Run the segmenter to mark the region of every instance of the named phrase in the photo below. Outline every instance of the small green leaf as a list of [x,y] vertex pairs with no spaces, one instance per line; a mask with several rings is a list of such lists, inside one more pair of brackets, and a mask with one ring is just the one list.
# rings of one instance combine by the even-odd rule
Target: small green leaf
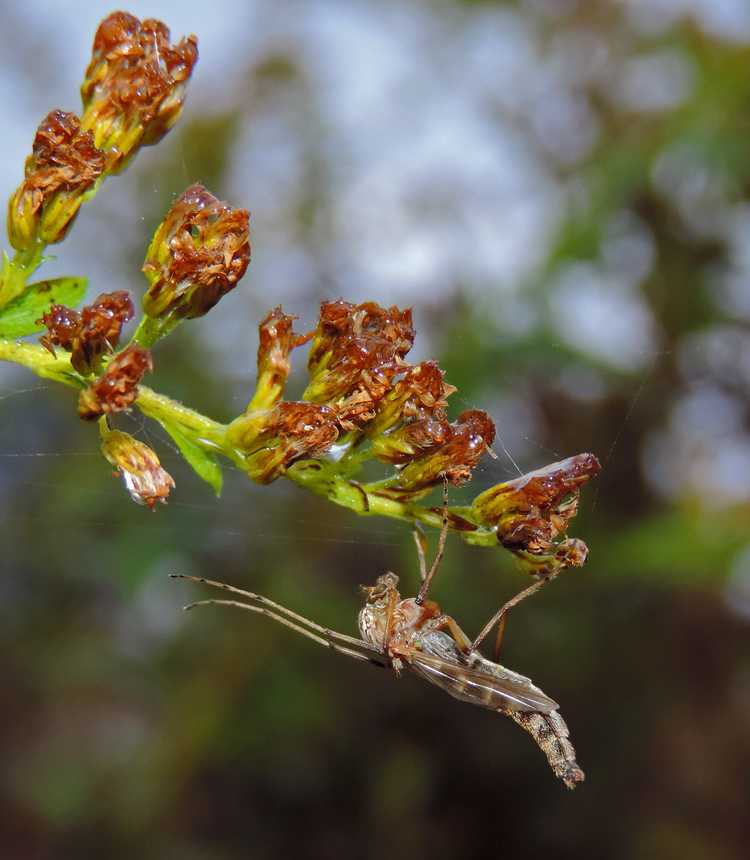
[[206,451],[190,439],[172,423],[161,421],[162,425],[178,447],[181,453],[197,474],[212,487],[218,497],[221,492],[223,479],[220,465],[214,455]]
[[36,333],[44,329],[44,325],[38,325],[36,321],[54,304],[63,304],[69,307],[74,307],[82,300],[87,288],[87,278],[74,276],[51,279],[37,282],[28,286],[25,291],[10,302],[0,313],[0,337],[16,338]]

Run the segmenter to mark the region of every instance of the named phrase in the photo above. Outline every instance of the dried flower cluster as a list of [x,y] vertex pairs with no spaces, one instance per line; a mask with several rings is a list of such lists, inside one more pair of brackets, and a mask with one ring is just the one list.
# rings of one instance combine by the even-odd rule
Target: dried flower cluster
[[[244,467],[253,479],[266,484],[284,474],[295,462],[328,454],[335,444],[348,455],[362,460],[372,458],[396,467],[396,473],[382,481],[356,486],[369,499],[381,497],[404,503],[414,502],[444,480],[456,485],[468,481],[479,460],[494,440],[495,430],[491,417],[481,410],[464,411],[452,423],[447,416],[447,399],[456,389],[444,381],[444,373],[433,360],[411,366],[406,359],[415,337],[411,311],[393,307],[386,309],[372,302],[356,305],[341,300],[322,303],[319,321],[312,334],[296,335],[292,318],[277,307],[260,325],[257,390],[246,411],[228,426],[227,437],[243,456]],[[575,515],[581,487],[601,469],[594,455],[583,454],[484,491],[462,515],[450,514],[453,527],[468,532],[481,528],[491,530],[503,546],[515,554],[531,573],[545,575],[585,563],[587,548],[581,540],[565,538],[568,522]],[[311,339],[308,367],[311,378],[300,403],[280,400],[289,371],[291,349]]]
[[400,311],[396,306],[385,309],[372,302],[355,306],[341,300],[322,303],[319,322],[313,338],[308,363],[310,382],[303,397],[311,402],[326,403],[335,406],[342,429],[355,430],[362,427],[375,417],[378,403],[390,388],[396,374],[409,366],[402,360],[412,347],[415,333],[412,323],[411,309]]
[[83,420],[92,420],[101,416],[129,409],[136,399],[138,385],[145,374],[153,370],[152,358],[149,350],[134,344],[124,349],[110,361],[104,373],[79,394],[78,413]]
[[71,364],[78,373],[86,375],[98,369],[101,358],[112,351],[118,344],[123,325],[134,316],[134,306],[128,291],[118,291],[111,293],[103,293],[90,305],[84,306],[80,313],[62,305],[53,305],[38,322],[47,328],[48,333],[40,338],[40,343],[55,356],[55,345],[71,352]]
[[91,189],[105,169],[105,155],[95,147],[92,133],[81,129],[81,122],[75,114],[54,109],[39,125],[34,140],[31,155],[26,159],[24,180],[9,201],[8,214],[8,233],[11,244],[18,250],[27,250],[38,240],[47,243],[57,243],[64,238],[84,199],[85,192]]
[[294,317],[285,314],[280,306],[270,312],[259,325],[259,344],[257,356],[258,379],[256,387],[256,394],[248,407],[250,411],[269,409],[279,401],[291,369],[290,354],[292,350],[308,341],[313,335],[298,335],[293,330]]
[[142,21],[125,12],[115,12],[102,21],[95,36],[91,61],[86,71],[81,93],[84,109],[82,121],[84,129],[92,131],[97,148],[107,152],[109,173],[121,170],[138,147],[157,143],[177,121],[183,106],[186,84],[198,59],[197,39],[194,35],[184,38],[176,45],[170,45],[170,30],[161,22],[152,18]]
[[190,187],[179,197],[155,233],[142,269],[150,285],[143,301],[144,312],[150,317],[196,318],[204,315],[227,293],[234,288],[246,271],[250,259],[249,218],[248,210],[234,209],[220,201],[202,186],[197,184]]
[[[284,477],[355,511],[440,525],[441,511],[417,503],[437,485],[466,483],[496,435],[488,413],[473,408],[449,420],[448,401],[454,390],[435,361],[408,362],[415,336],[411,309],[385,308],[373,302],[324,301],[314,330],[303,335],[294,331],[294,318],[275,307],[260,323],[256,388],[244,413],[222,425],[140,385],[153,366],[149,348],[184,320],[202,317],[240,282],[250,262],[249,213],[220,201],[201,185],[192,185],[177,199],[152,237],[142,269],[149,285],[141,301],[144,313],[129,344],[118,352],[123,327],[134,315],[134,304],[126,291],[106,293],[77,311],[86,283],[72,279],[27,284],[28,276],[41,261],[45,244],[61,240],[82,204],[95,193],[105,175],[121,170],[141,146],[157,142],[178,119],[198,52],[193,35],[172,46],[166,25],[115,11],[99,25],[82,88],[83,116],[53,110],[39,126],[21,185],[9,202],[8,232],[18,256],[0,269],[0,308],[30,299],[26,335],[45,327],[40,343],[54,358],[57,348],[70,354],[70,367],[43,373],[79,388],[78,415],[85,420],[99,419],[106,456],[117,465],[135,499],[150,505],[165,499],[174,484],[149,448],[108,427],[111,416],[135,406],[160,423],[193,468],[218,492],[222,484],[218,456],[226,456],[260,484]],[[583,485],[600,471],[595,456],[584,453],[484,491],[469,505],[448,510],[449,526],[474,543],[502,545],[539,578],[586,561],[586,544],[565,535]],[[293,350],[309,342],[308,384],[299,402],[283,399]],[[379,462],[388,473],[382,480],[361,483],[354,478],[367,460]],[[34,361],[40,368],[51,359],[40,350]],[[12,312],[17,332],[19,309]]]
[[412,366],[405,360],[415,338],[411,309],[383,308],[372,302],[356,305],[341,300],[322,302],[319,322],[313,334],[308,363],[310,381],[300,403],[278,403],[289,370],[289,351],[312,336],[296,336],[292,327],[293,320],[278,308],[261,323],[258,359],[258,389],[246,412],[229,427],[233,445],[247,453],[247,466],[251,476],[264,482],[274,479],[299,458],[319,456],[344,436],[349,446],[368,446],[372,456],[402,468],[396,477],[372,492],[401,500],[420,497],[445,478],[456,485],[465,482],[494,437],[494,425],[487,414],[478,410],[467,411],[451,424],[445,410],[448,395],[456,389],[443,381],[443,373],[434,361]]
[[569,522],[577,512],[581,488],[601,470],[597,457],[588,453],[574,456],[491,488],[481,494],[473,501],[472,510],[479,521],[496,529],[499,541],[509,550],[526,554],[528,560],[538,560],[540,567],[552,564],[558,567],[581,566],[587,558],[587,548],[582,541],[574,539],[564,540]]
[[81,88],[83,107],[82,117],[58,109],[49,113],[38,127],[31,152],[26,162],[24,180],[10,200],[8,210],[8,233],[11,244],[17,251],[29,251],[39,246],[62,241],[79,209],[104,176],[121,170],[141,146],[158,142],[178,119],[184,102],[186,85],[198,56],[196,39],[191,35],[173,47],[169,42],[169,31],[161,22],[151,19],[142,22],[127,13],[115,11],[102,22],[95,36],[91,61]]

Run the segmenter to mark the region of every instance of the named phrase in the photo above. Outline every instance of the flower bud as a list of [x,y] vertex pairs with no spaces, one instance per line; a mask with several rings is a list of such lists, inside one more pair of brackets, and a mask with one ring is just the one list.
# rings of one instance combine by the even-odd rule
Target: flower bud
[[340,301],[322,303],[319,323],[313,338],[308,363],[310,382],[303,395],[304,399],[318,403],[327,403],[336,407],[340,424],[346,431],[361,427],[376,416],[379,402],[390,389],[395,375],[407,367],[403,360],[413,344],[415,333],[412,323],[411,309],[401,310],[396,307],[385,309],[372,302],[356,305]]
[[430,417],[407,423],[390,433],[380,436],[373,440],[372,447],[373,455],[382,461],[399,465],[408,463],[444,445],[453,436],[453,430],[447,419]]
[[227,439],[240,450],[246,453],[246,468],[251,478],[260,483],[269,483],[276,479],[294,462],[302,458],[319,456],[326,452],[336,440],[339,434],[335,411],[328,406],[303,402],[281,402],[271,411],[247,413],[231,423],[227,432]]
[[91,58],[81,90],[84,111],[82,121],[84,129],[92,131],[96,147],[107,152],[108,172],[121,171],[140,146],[157,143],[177,121],[182,110],[187,82],[198,59],[197,39],[194,35],[183,39],[176,45],[170,45],[170,31],[164,24],[154,19],[140,20],[126,12],[114,12],[102,21],[95,36]]
[[36,321],[37,325],[45,325],[49,333],[40,337],[40,344],[51,353],[53,357],[56,357],[54,346],[59,346],[68,351],[73,351],[75,341],[80,333],[81,323],[81,313],[64,305],[53,304],[48,312],[44,314],[42,318]]
[[477,519],[487,525],[496,527],[499,541],[508,549],[542,555],[550,553],[556,541],[565,534],[569,521],[575,516],[581,487],[600,471],[600,463],[593,454],[580,454],[495,486],[481,493],[473,502],[472,510]]
[[[426,493],[444,479],[455,485],[459,485],[469,479],[481,456],[494,439],[495,433],[494,423],[486,413],[480,410],[469,410],[459,415],[457,421],[448,425],[429,426],[427,422],[419,425],[419,430],[415,430],[410,442],[416,449],[422,444],[430,453],[417,459],[413,459],[402,469],[397,478],[382,494],[403,499],[416,498]],[[433,441],[441,437],[444,433],[448,440],[430,450]]]
[[[407,452],[409,447],[403,449],[397,434],[416,440],[425,430],[417,428],[408,429],[408,424],[382,436],[388,430],[404,420],[410,424],[420,422],[448,424],[445,415],[447,397],[457,389],[443,381],[444,373],[434,361],[426,361],[407,370],[403,378],[399,379],[383,397],[378,405],[378,413],[367,427],[367,435],[374,440],[375,456],[390,462],[400,462],[400,458],[393,459],[386,453],[390,450]],[[443,432],[442,438],[434,444],[441,444],[448,438]],[[418,448],[426,449],[416,442]]]
[[24,180],[9,201],[8,212],[8,233],[10,242],[16,250],[27,250],[37,241],[47,244],[61,242],[85,198],[86,193],[92,188],[104,170],[105,160],[104,154],[96,148],[91,133],[81,130],[81,123],[76,115],[55,109],[38,126],[30,157],[26,159]]
[[102,356],[111,351],[117,346],[123,325],[135,315],[133,303],[127,291],[117,291],[112,293],[103,293],[90,305],[84,307],[80,313],[62,305],[54,305],[37,322],[46,326],[49,332],[40,338],[40,343],[55,356],[54,346],[59,346],[71,352],[71,364],[80,374],[87,375],[96,369]]
[[92,420],[106,414],[123,411],[129,408],[136,399],[138,386],[145,373],[154,370],[150,351],[137,345],[130,345],[110,361],[104,374],[80,393],[78,404],[79,417],[85,420]]
[[105,457],[118,471],[133,501],[139,504],[146,505],[153,509],[157,502],[165,503],[168,496],[175,483],[172,477],[163,469],[155,452],[148,446],[124,432],[113,430],[106,430],[103,434],[101,449]]
[[233,209],[216,198],[201,185],[196,184],[190,187],[178,198],[153,236],[142,269],[150,285],[143,299],[144,312],[151,318],[193,318],[203,316],[227,293],[233,289],[245,273],[250,259],[249,216],[247,210]]
[[285,384],[291,370],[289,358],[292,349],[306,342],[312,335],[297,335],[293,330],[294,317],[284,314],[280,306],[269,313],[259,326],[259,345],[257,355],[257,375],[256,392],[247,411],[265,410],[270,409],[278,403],[281,398]]
[[570,567],[581,567],[585,564],[588,554],[588,547],[582,540],[574,538],[568,538],[550,547],[548,552],[541,554],[517,549],[511,550],[515,555],[521,566],[527,573],[539,577],[551,577]]

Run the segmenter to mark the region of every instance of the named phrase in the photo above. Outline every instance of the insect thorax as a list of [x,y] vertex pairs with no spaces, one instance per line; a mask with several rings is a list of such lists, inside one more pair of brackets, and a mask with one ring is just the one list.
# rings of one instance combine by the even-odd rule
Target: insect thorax
[[372,603],[367,603],[360,611],[358,617],[358,623],[360,634],[363,640],[371,644],[380,649],[384,648],[385,644],[387,617],[387,611],[385,607]]

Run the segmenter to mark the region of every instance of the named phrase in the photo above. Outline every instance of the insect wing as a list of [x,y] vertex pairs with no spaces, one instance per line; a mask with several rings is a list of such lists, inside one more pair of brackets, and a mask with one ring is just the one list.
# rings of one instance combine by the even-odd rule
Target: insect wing
[[414,672],[426,680],[442,689],[455,698],[493,710],[500,709],[507,711],[549,713],[558,709],[558,704],[532,685],[500,674],[492,674],[466,666],[451,663],[415,650],[411,650],[403,655]]

